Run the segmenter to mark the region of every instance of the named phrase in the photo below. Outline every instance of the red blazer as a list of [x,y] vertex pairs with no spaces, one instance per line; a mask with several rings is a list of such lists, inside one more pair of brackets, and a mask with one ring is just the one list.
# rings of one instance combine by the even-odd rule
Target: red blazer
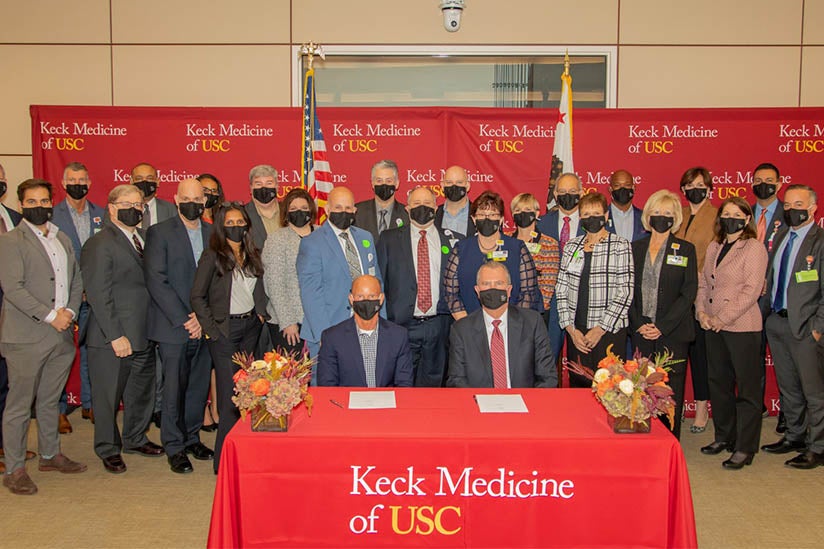
[[723,245],[714,241],[709,244],[703,269],[699,276],[699,286],[696,301],[696,317],[703,311],[711,316],[717,316],[723,324],[723,330],[733,332],[760,332],[763,326],[762,317],[758,303],[764,284],[768,260],[765,248],[757,239],[737,240],[717,268],[716,261]]

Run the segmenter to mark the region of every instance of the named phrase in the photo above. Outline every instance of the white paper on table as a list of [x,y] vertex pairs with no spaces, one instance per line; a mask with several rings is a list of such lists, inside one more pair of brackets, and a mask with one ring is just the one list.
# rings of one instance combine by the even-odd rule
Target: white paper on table
[[395,391],[351,391],[349,394],[349,400],[348,409],[392,409],[396,408]]
[[499,394],[501,395],[491,394],[483,395],[479,394],[474,396],[481,413],[529,413],[522,396],[519,394]]

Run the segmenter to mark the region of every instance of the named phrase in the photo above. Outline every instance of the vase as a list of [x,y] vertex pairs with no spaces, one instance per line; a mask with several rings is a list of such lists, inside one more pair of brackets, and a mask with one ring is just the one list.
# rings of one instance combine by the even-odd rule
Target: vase
[[288,432],[289,415],[276,417],[272,416],[265,407],[259,406],[251,410],[251,425],[252,431],[269,432]]
[[608,415],[608,420],[615,433],[623,434],[630,433],[650,433],[651,418],[647,418],[646,420],[637,420],[633,422],[629,417],[623,416],[615,417],[609,414]]

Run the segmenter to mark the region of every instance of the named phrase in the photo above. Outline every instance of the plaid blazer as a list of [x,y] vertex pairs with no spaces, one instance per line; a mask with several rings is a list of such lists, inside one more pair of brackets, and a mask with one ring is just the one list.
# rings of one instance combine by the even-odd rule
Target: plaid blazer
[[[630,243],[623,238],[611,233],[605,239],[594,247],[588,284],[589,290],[589,303],[579,305],[587,308],[587,328],[599,326],[607,332],[614,333],[628,325],[628,311],[633,298],[634,284],[634,266]],[[582,257],[585,236],[579,236],[568,241],[563,251],[556,289],[560,325],[563,329],[574,324],[578,302],[578,296],[580,281],[580,271],[569,269],[571,260],[577,254]]]

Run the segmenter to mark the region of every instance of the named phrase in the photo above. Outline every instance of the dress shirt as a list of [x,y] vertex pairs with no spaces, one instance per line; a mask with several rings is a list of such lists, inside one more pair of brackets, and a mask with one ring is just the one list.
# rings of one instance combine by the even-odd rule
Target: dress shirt
[[230,305],[230,315],[244,314],[253,310],[255,306],[253,295],[254,289],[257,282],[257,277],[249,277],[239,268],[233,269],[233,279],[231,288]]
[[579,210],[576,208],[572,213],[568,215],[563,212],[559,209],[558,212],[558,233],[559,237],[560,237],[564,223],[564,217],[570,217],[569,226],[570,230],[569,235],[570,240],[578,236],[579,216]]
[[203,251],[204,246],[200,222],[199,221],[195,229],[186,228],[191,245],[196,264],[198,262]]
[[427,229],[422,229],[413,224],[410,224],[410,232],[412,244],[412,255],[416,276],[418,271],[418,257],[417,253],[419,242],[421,238],[420,231],[425,230],[428,249],[430,268],[430,284],[432,300],[429,310],[423,311],[418,308],[417,299],[414,311],[414,316],[431,316],[436,314],[437,306],[440,297],[439,290],[439,286],[441,267],[441,255],[442,257],[440,238],[437,230],[433,223]]
[[470,203],[467,198],[462,208],[453,216],[447,209],[447,204],[444,202],[443,211],[443,216],[441,226],[442,230],[450,230],[463,235],[466,231],[469,220]]
[[[69,297],[68,262],[66,250],[57,238],[59,228],[51,222],[47,222],[46,226],[48,233],[44,235],[41,230],[28,221],[24,220],[36,236],[42,245],[48,257],[54,272],[55,294],[54,307],[42,322],[51,323],[55,318],[58,310],[67,306]],[[71,311],[73,319],[76,315],[74,311]]]
[[134,244],[133,236],[136,236],[141,245],[141,246],[145,248],[145,242],[136,228],[131,232],[125,228],[121,227],[120,225],[116,225],[123,233],[126,237],[131,245],[137,250]]
[[[771,233],[773,228],[769,226],[769,224],[779,204],[779,200],[777,199],[771,202],[766,208],[767,212],[765,218],[767,225],[766,230],[766,234],[765,239],[769,239]],[[756,203],[754,213],[754,221],[756,226],[761,215],[761,211],[764,209],[760,204]]]
[[367,387],[376,387],[376,361],[378,338],[378,327],[377,323],[374,330],[362,330],[357,324],[355,320],[359,342],[367,383]]
[[77,233],[81,246],[83,246],[90,236],[91,227],[90,224],[90,209],[87,201],[86,202],[82,213],[78,213],[76,209],[70,205],[67,204],[71,219]]
[[630,205],[629,209],[625,212],[621,210],[613,204],[610,204],[610,217],[612,221],[615,233],[629,241],[632,242],[633,238],[634,218],[634,208]]
[[780,270],[781,259],[790,237],[790,233],[794,232],[798,235],[793,244],[793,248],[790,252],[788,267],[787,280],[788,286],[790,281],[790,277],[794,276],[794,267],[798,251],[804,239],[811,228],[814,224],[814,222],[806,225],[798,229],[791,229],[784,238],[774,256],[773,261],[773,288],[772,303],[776,302],[777,291],[784,291],[783,302],[786,306],[787,302],[786,295],[786,288],[782,289],[778,288],[778,278]]
[[146,204],[146,208],[149,213],[150,221],[150,226],[154,226],[158,222],[157,209],[157,201],[154,195]]
[[6,232],[10,231],[15,227],[8,212],[6,208],[3,204],[0,204],[0,219],[2,219],[2,222],[5,223]]
[[275,216],[269,217],[263,214],[255,203],[255,208],[264,226],[265,231],[267,235],[271,234],[281,228],[280,222],[280,218],[276,210]]
[[506,362],[507,388],[511,388],[511,377],[509,369],[508,336],[508,310],[507,308],[499,319],[495,319],[484,310],[482,310],[487,337],[487,346],[490,350],[490,356],[491,354],[491,345],[493,330],[493,320],[500,320],[501,322],[498,327],[502,336],[504,344],[504,351]]
[[[333,232],[343,252],[345,259],[346,255],[346,245],[340,237],[340,235],[343,231],[336,227],[333,223],[329,222],[329,225]],[[358,251],[358,247],[352,235],[351,228],[346,230],[348,237],[349,241],[353,244],[355,250],[358,255],[360,261],[361,267],[361,274],[364,274],[366,272],[362,260]]]

